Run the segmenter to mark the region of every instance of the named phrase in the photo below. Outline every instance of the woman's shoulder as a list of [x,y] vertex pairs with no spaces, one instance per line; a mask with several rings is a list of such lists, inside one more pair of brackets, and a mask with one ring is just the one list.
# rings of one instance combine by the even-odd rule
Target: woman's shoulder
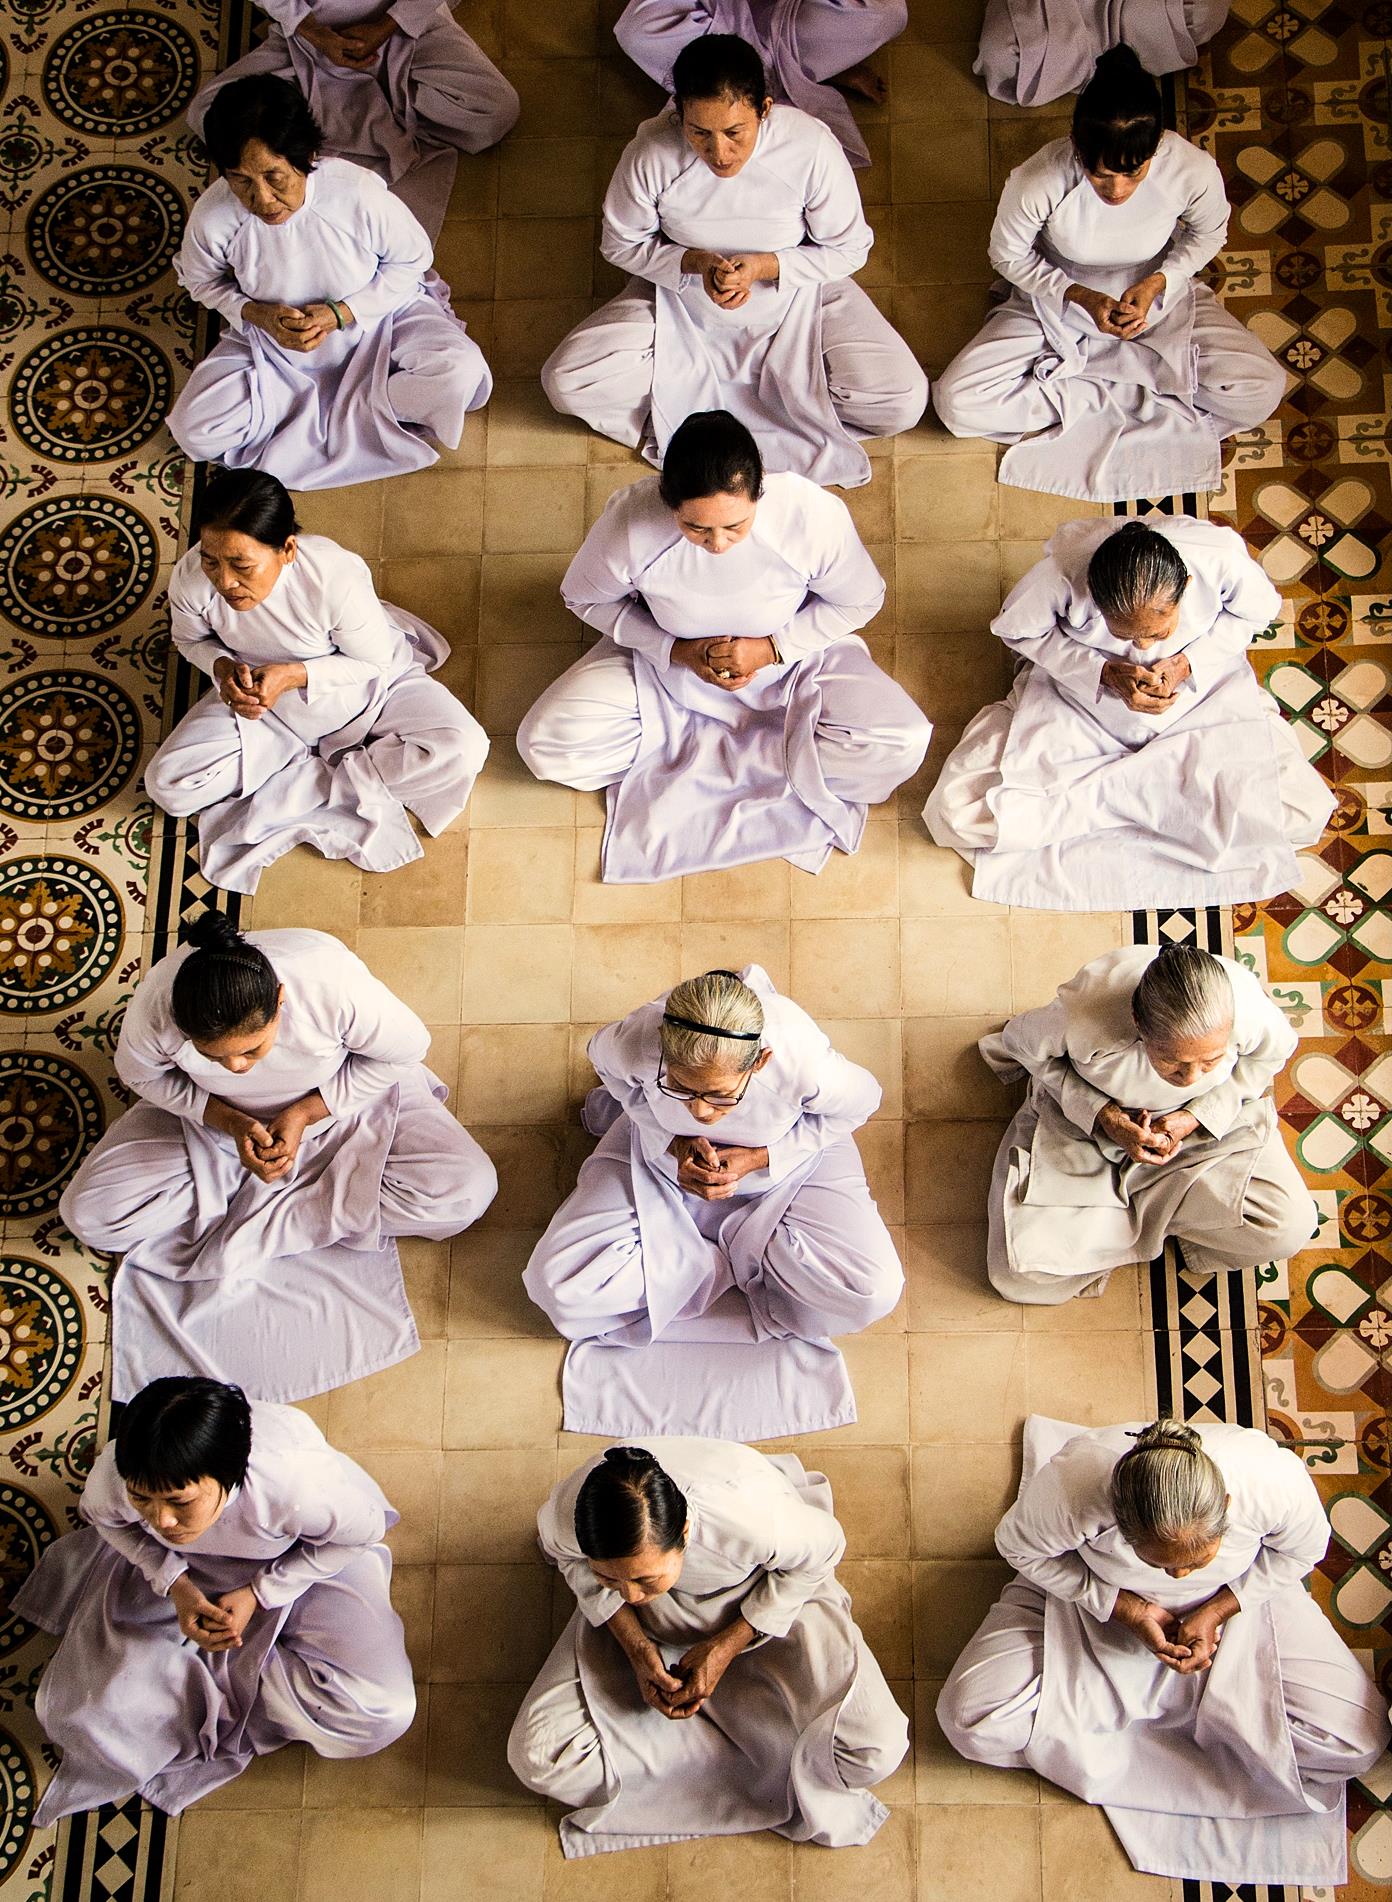
[[1071,188],[1084,175],[1069,135],[1047,142],[1010,171],[1006,189],[1031,195],[1050,186]]
[[766,474],[759,512],[768,507],[769,513],[779,520],[790,524],[805,523],[825,528],[840,528],[851,519],[849,509],[843,499],[805,476],[789,471]]
[[172,602],[181,607],[200,609],[210,604],[216,593],[202,569],[199,545],[195,542],[175,564],[170,576],[169,591]]
[[224,241],[241,227],[252,222],[251,215],[240,203],[225,178],[218,178],[199,194],[192,207],[187,227],[206,243],[211,236]]
[[246,933],[247,941],[260,950],[277,971],[293,969],[301,982],[306,978],[315,979],[324,984],[332,984],[345,969],[359,965],[360,961],[338,938],[329,933],[309,928],[280,928]]
[[335,586],[359,585],[365,581],[372,587],[371,567],[360,555],[325,535],[314,533],[302,533],[297,536],[296,559],[289,571],[291,578],[300,584],[331,588]]
[[1152,164],[1160,173],[1207,179],[1216,176],[1221,184],[1221,167],[1213,156],[1177,132],[1168,129],[1163,132]]
[[334,156],[321,156],[316,163],[312,176],[314,180],[313,198],[316,205],[328,200],[336,202],[382,199],[389,197],[389,189],[384,179],[376,172],[345,158]]

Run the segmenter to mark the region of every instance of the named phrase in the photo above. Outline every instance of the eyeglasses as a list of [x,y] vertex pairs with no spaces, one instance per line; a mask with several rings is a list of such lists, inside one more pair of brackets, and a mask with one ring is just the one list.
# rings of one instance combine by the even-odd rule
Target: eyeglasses
[[714,1109],[725,1110],[733,1109],[743,1100],[755,1073],[753,1069],[749,1071],[739,1092],[735,1095],[688,1090],[670,1085],[664,1078],[664,1061],[660,1056],[656,1081],[659,1092],[672,1099],[684,1103],[701,1102]]

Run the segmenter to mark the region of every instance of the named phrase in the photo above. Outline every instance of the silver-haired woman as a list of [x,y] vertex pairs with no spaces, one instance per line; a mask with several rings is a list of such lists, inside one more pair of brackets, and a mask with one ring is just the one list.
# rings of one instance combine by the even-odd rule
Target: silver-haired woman
[[595,1033],[587,1051],[601,1082],[586,1101],[585,1126],[602,1139],[534,1251],[524,1278],[528,1292],[566,1338],[640,1347],[662,1338],[711,1343],[788,1338],[817,1341],[862,1330],[894,1308],[904,1283],[897,1253],[870,1193],[852,1134],[879,1107],[881,1087],[870,1073],[839,1054],[810,1017],[753,964],[739,973],[713,969]]
[[1017,1573],[960,1657],[937,1702],[944,1735],[963,1756],[995,1767],[1033,1769],[1087,1801],[1103,1805],[1137,1869],[1196,1881],[1334,1886],[1345,1880],[1344,1784],[1369,1769],[1387,1742],[1388,1724],[1377,1688],[1302,1586],[1326,1550],[1329,1529],[1314,1485],[1299,1459],[1253,1428],[1162,1420],[1143,1428],[1082,1429],[1032,1416],[1025,1429],[1025,1478],[1017,1501],[996,1529],[996,1548]]
[[1047,1006],[1024,1012],[981,1041],[982,1057],[1006,1081],[1030,1078],[1029,1095],[1001,1140],[989,1197],[988,1275],[999,1293],[1021,1303],[1054,1304],[1103,1288],[1113,1267],[1158,1256],[1167,1237],[1178,1237],[1187,1268],[1201,1272],[1236,1269],[1287,1256],[1306,1244],[1315,1226],[1315,1206],[1281,1140],[1269,1089],[1296,1046],[1296,1033],[1253,975],[1238,963],[1188,946],[1111,950],[1083,967]]

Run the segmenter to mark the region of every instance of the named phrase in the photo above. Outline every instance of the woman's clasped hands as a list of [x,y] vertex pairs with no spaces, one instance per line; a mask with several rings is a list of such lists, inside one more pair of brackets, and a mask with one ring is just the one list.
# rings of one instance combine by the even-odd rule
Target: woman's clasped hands
[[1165,1113],[1129,1109],[1115,1103],[1107,1103],[1098,1112],[1093,1129],[1123,1150],[1131,1161],[1155,1165],[1166,1163],[1179,1153],[1184,1140],[1199,1127],[1197,1118],[1190,1112],[1182,1109]]
[[762,281],[777,284],[780,274],[779,260],[775,253],[746,253],[731,257],[705,250],[689,249],[683,255],[682,266],[686,274],[701,276],[708,298],[723,309],[738,309],[746,304],[755,286]]
[[773,640],[765,638],[737,637],[714,637],[690,639],[674,639],[670,656],[674,664],[686,667],[707,683],[733,693],[750,684],[760,669],[778,663],[779,656]]
[[214,676],[221,699],[240,719],[256,720],[272,709],[283,692],[306,687],[309,675],[303,664],[298,662],[270,663],[257,667],[221,656],[215,664]]
[[331,335],[355,321],[348,306],[336,299],[336,309],[327,302],[314,303],[301,307],[249,299],[242,309],[243,322],[261,330],[287,350],[304,353],[314,351]]
[[243,1633],[259,1604],[250,1586],[239,1587],[210,1600],[185,1572],[170,1586],[169,1597],[175,1608],[181,1632],[185,1638],[205,1651],[220,1652],[240,1647]]
[[1225,1590],[1182,1614],[1159,1605],[1139,1594],[1124,1589],[1119,1591],[1110,1621],[1128,1627],[1163,1665],[1181,1675],[1190,1675],[1208,1670],[1214,1661],[1224,1623],[1240,1609],[1234,1596]]
[[1081,284],[1071,284],[1063,300],[1078,306],[1086,312],[1101,333],[1129,340],[1139,337],[1147,325],[1152,306],[1165,289],[1165,277],[1159,272],[1149,275],[1128,289],[1118,298]]

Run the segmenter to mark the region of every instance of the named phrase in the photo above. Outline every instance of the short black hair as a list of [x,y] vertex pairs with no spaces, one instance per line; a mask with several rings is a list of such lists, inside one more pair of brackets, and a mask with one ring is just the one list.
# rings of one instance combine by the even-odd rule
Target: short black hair
[[171,1008],[177,1029],[196,1043],[210,1042],[245,1028],[251,1032],[270,1023],[279,1008],[280,982],[272,965],[259,948],[250,944],[223,913],[209,907],[184,934],[185,941],[196,947],[175,972],[171,992]]
[[1130,176],[1156,154],[1163,132],[1162,99],[1159,87],[1131,48],[1123,44],[1109,50],[1098,59],[1091,78],[1077,97],[1072,120],[1072,139],[1075,151],[1087,172],[1095,173],[1102,170]]
[[282,483],[269,473],[252,469],[217,469],[211,472],[195,503],[194,539],[209,527],[240,532],[265,545],[280,550],[299,529],[292,498]]
[[312,171],[324,144],[324,135],[304,94],[296,85],[280,77],[268,74],[249,76],[226,85],[216,93],[205,116],[201,137],[211,159],[221,173],[238,167],[246,144],[256,139],[304,175]]
[[664,503],[672,510],[691,500],[719,494],[744,494],[757,503],[763,492],[763,463],[756,440],[747,427],[728,411],[719,409],[689,415],[672,434],[664,454],[658,489]]
[[689,101],[723,99],[747,104],[760,113],[770,92],[763,62],[757,49],[741,37],[730,34],[706,34],[688,42],[677,55],[673,68],[672,87],[674,101],[680,113]]
[[151,1493],[171,1492],[212,1477],[228,1495],[245,1482],[252,1444],[251,1409],[242,1388],[199,1377],[174,1375],[152,1381],[122,1409],[115,1433],[115,1465],[123,1481]]
[[631,1557],[648,1544],[664,1552],[683,1549],[688,1515],[686,1498],[650,1451],[633,1447],[610,1447],[582,1483],[575,1504],[575,1533],[582,1552],[587,1558],[603,1560]]

